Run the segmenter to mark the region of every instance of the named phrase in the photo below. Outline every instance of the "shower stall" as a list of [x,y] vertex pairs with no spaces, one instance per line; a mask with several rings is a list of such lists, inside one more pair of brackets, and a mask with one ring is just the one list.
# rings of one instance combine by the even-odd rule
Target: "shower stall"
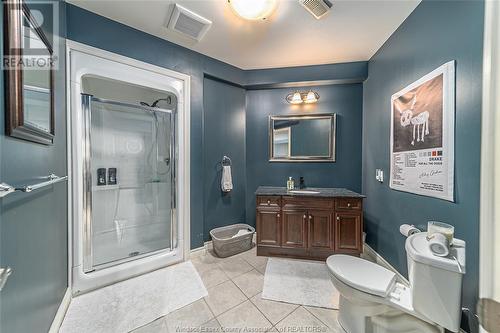
[[71,187],[70,200],[72,209],[69,241],[72,254],[70,259],[72,291],[74,295],[82,293],[185,260],[189,248],[189,77],[185,75],[85,46],[70,43],[69,55],[70,71],[70,105],[69,132]]
[[85,118],[84,149],[84,244],[83,271],[89,272],[160,251],[169,250],[176,246],[175,222],[175,157],[175,108],[165,109],[103,99],[87,94],[82,94],[82,107]]

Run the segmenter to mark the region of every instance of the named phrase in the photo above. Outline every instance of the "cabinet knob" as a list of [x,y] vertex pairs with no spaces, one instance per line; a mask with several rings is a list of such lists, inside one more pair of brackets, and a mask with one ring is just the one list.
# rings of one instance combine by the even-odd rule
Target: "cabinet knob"
[[304,219],[308,218],[307,217],[304,213],[303,218]]
[[336,219],[338,221],[340,221],[340,216],[337,216]]
[[309,214],[309,220],[313,219],[312,218],[311,214],[310,216]]
[[278,219],[279,217],[280,219],[280,214],[279,213],[276,215]]
[[270,205],[271,201],[269,200],[267,200],[267,204]]
[[350,208],[351,207],[351,203],[348,203],[347,206],[348,207]]

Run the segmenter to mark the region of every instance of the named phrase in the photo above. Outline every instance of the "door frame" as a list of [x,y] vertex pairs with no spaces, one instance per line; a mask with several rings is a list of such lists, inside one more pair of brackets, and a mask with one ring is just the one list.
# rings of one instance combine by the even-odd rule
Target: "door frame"
[[[178,97],[181,102],[178,111],[178,150],[179,156],[177,169],[178,173],[177,216],[182,226],[182,230],[179,230],[179,247],[182,251],[181,261],[189,260],[190,248],[190,76],[185,74],[120,55],[70,40],[66,40],[66,70],[67,108],[67,130],[68,208],[68,282],[70,290],[75,294],[75,271],[73,266],[77,255],[73,248],[76,242],[74,225],[76,212],[74,205],[73,189],[77,180],[73,178],[74,174],[73,157],[74,144],[73,137],[73,117],[72,111],[79,102],[72,99],[72,95],[74,95],[71,68],[71,56],[72,52],[82,53],[112,61],[123,65],[135,67],[141,70],[152,72],[153,75],[164,75],[182,82],[182,87],[178,87],[183,95]],[[152,270],[159,268],[146,261],[146,265]],[[132,277],[120,275],[121,279]]]
[[[480,225],[480,249],[479,298],[490,298],[500,300],[500,174],[500,133],[498,129],[500,125],[500,107],[496,98],[500,93],[500,3],[496,1],[485,1],[485,10],[483,64],[482,117],[481,152]],[[481,326],[480,332],[486,332]]]

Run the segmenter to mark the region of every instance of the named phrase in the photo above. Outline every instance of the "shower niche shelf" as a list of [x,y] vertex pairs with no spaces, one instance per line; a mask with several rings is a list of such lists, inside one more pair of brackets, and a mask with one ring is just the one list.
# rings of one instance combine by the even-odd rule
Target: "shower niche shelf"
[[103,185],[99,186],[93,186],[92,189],[93,192],[99,191],[116,190],[120,189],[120,185]]

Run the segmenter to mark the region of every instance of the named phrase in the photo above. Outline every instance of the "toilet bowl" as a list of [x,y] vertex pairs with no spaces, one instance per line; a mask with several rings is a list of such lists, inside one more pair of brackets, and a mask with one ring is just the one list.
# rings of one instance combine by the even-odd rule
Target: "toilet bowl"
[[459,332],[462,277],[465,272],[465,242],[455,238],[448,257],[437,257],[430,252],[425,233],[411,235],[406,242],[409,276],[409,285],[399,282],[395,273],[383,267],[369,261],[356,257],[345,255],[331,255],[326,262],[334,285],[340,293],[339,312],[339,323],[346,333],[379,333],[383,332],[416,333],[428,333],[443,332],[445,328],[453,332]]

